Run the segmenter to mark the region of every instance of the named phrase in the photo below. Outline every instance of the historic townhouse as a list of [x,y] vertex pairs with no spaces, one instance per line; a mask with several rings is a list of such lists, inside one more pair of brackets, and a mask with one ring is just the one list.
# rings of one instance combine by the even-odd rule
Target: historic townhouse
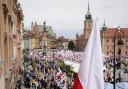
[[49,49],[68,49],[68,39],[67,39],[62,36],[61,36],[57,38],[55,33],[53,31],[51,26],[46,26],[46,25],[45,21],[43,25],[38,25],[35,21],[34,25],[32,22],[31,26],[31,30],[24,30],[23,33],[23,43],[24,47],[22,48],[27,49],[46,49],[44,48]]
[[51,26],[46,26],[46,22],[45,21],[43,25],[38,25],[35,21],[34,25],[32,21],[31,26],[31,30],[24,30],[23,33],[24,47],[24,49],[31,49],[29,48],[34,49],[52,49],[56,48],[56,35],[53,31]]
[[[20,5],[17,0],[0,0],[0,72],[1,70],[0,75],[0,89],[4,89],[2,88],[1,87],[6,87],[4,88],[6,89],[14,89],[14,80],[17,78],[18,68],[19,65],[21,60],[21,33],[23,26],[23,22],[22,24],[23,19],[23,15],[21,6]],[[5,80],[5,82],[2,81]],[[4,85],[5,83],[5,86]]]

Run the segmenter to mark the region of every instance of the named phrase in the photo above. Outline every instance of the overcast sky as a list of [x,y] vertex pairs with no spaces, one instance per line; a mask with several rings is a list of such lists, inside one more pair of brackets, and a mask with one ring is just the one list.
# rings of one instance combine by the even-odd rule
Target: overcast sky
[[[46,21],[46,25],[51,25],[53,29],[54,32],[59,36],[63,35],[64,36],[67,38],[75,38],[77,31],[80,35],[83,31],[85,16],[86,12],[87,14],[88,0],[19,0],[19,1],[21,4],[23,10],[24,16],[24,24],[26,28],[30,28],[32,20],[34,23],[36,20],[37,24],[43,24],[44,21]],[[94,20],[96,16],[97,18],[98,16],[100,25],[102,26],[105,18],[106,24],[109,27],[118,27],[118,25],[121,27],[128,27],[128,0],[91,0],[89,1],[90,7],[90,11],[92,15],[92,16]]]

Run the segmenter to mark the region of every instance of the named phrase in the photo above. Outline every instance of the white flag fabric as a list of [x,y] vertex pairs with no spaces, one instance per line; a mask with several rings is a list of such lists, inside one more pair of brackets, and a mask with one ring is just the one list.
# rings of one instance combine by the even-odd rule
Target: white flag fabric
[[100,33],[100,29],[99,29],[97,24],[97,20],[96,19],[93,25],[93,28],[90,35],[87,45],[85,49],[84,55],[84,59],[81,62],[77,78],[76,77],[77,81],[76,79],[74,83],[73,89],[104,89],[104,85],[103,70],[103,62],[102,57],[101,44]]

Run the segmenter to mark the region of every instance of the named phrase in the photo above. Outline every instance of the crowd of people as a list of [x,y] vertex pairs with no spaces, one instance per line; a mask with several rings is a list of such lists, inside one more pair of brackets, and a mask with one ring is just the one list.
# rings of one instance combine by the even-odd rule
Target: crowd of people
[[73,80],[73,76],[69,76],[64,72],[61,70],[59,63],[59,61],[63,61],[64,57],[63,53],[60,50],[59,52],[55,51],[49,51],[46,53],[45,53],[41,50],[25,50],[23,54],[24,61],[22,62],[20,67],[19,74],[21,75],[18,80],[16,85],[17,89],[21,89],[21,86],[24,86],[25,88],[38,89],[71,89]]
[[[83,58],[83,52],[78,52],[67,50],[50,50],[45,53],[40,49],[31,50],[33,49],[29,50],[24,50],[23,54],[23,58],[24,60],[21,64],[19,72],[20,76],[18,80],[17,79],[16,87],[17,89],[21,89],[21,86],[23,86],[30,89],[71,89],[71,88],[73,84],[74,78],[73,74],[71,75],[67,75],[67,73],[63,71],[62,70],[59,63],[62,61],[68,60],[78,62],[80,63]],[[127,74],[128,76],[128,58],[126,57],[116,57],[115,61],[116,67],[115,65],[116,71],[116,81],[119,82],[124,81],[128,81],[128,80],[123,80],[127,78],[125,78],[124,74]],[[114,67],[113,62],[114,61],[112,57],[103,57],[104,63],[104,78],[105,82],[113,82],[113,71]]]
[[128,57],[116,57],[116,59],[114,60],[114,58],[112,57],[104,57],[104,68],[105,66],[104,73],[104,78],[106,82],[113,82],[113,75],[114,67],[114,63],[115,60],[115,65],[116,75],[116,82],[127,81],[128,81],[127,79],[128,73]]

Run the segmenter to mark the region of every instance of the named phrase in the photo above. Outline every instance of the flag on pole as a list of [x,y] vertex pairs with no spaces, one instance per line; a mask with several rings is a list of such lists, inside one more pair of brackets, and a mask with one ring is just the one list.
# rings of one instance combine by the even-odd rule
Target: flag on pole
[[90,35],[87,45],[84,52],[84,58],[81,62],[79,70],[78,75],[74,82],[73,89],[104,89],[104,85],[103,70],[103,62],[102,58],[101,43],[100,34],[100,30],[97,25],[97,19],[96,19],[93,24],[93,28]]

